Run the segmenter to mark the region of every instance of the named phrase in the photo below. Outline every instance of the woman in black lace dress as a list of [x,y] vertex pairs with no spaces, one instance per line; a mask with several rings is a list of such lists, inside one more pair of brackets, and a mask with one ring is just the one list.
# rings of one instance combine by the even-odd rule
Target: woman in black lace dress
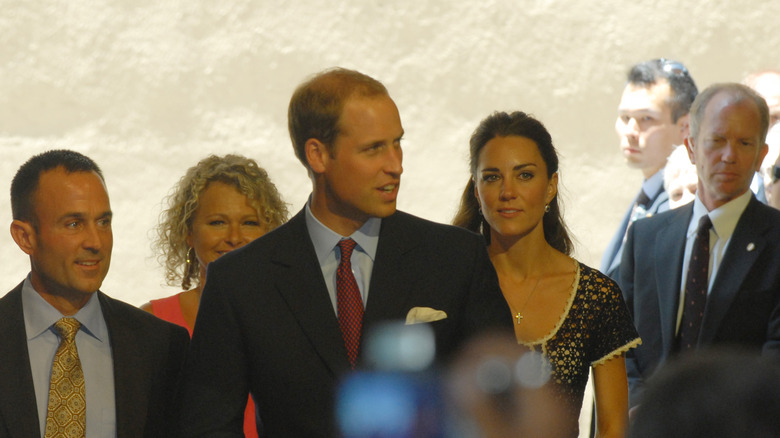
[[481,122],[470,140],[470,158],[471,178],[464,192],[454,224],[483,234],[503,292],[513,314],[517,342],[543,354],[549,360],[554,388],[568,415],[563,419],[573,436],[577,436],[579,415],[590,368],[594,373],[598,433],[600,437],[623,437],[627,424],[627,387],[624,352],[640,343],[616,283],[604,275],[572,258],[572,245],[558,205],[558,158],[549,133],[539,121],[521,112],[493,114]]

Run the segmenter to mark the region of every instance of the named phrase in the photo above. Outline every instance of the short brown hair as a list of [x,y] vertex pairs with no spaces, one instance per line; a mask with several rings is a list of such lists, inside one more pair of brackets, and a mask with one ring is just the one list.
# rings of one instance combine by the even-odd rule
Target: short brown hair
[[365,97],[388,95],[388,91],[382,83],[366,75],[356,71],[342,68],[333,68],[319,73],[298,86],[291,98],[288,110],[288,128],[296,155],[306,168],[310,169],[305,153],[305,144],[308,139],[315,138],[330,148],[339,132],[338,124],[345,102],[354,95]]

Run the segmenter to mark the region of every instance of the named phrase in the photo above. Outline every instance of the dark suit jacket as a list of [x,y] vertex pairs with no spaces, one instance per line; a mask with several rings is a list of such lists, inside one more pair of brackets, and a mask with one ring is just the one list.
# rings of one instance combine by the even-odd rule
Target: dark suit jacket
[[[169,437],[175,434],[176,404],[175,396],[188,345],[188,333],[185,329],[163,321],[137,308],[97,292],[102,311],[108,329],[114,365],[117,434],[118,438],[153,437]],[[20,284],[0,300],[0,389],[0,438],[22,438],[41,437],[24,325]]]
[[[184,386],[183,437],[241,436],[241,416],[249,389],[254,398],[264,433],[270,437],[331,437],[337,435],[333,412],[335,391],[340,379],[350,371],[343,340],[302,211],[285,225],[210,264],[192,341]],[[499,327],[512,334],[511,315],[498,286],[497,276],[487,256],[484,240],[475,234],[454,227],[436,224],[399,212],[383,220],[364,315],[363,334],[380,321],[404,320],[411,307],[423,306],[445,311],[448,318],[433,323],[439,358],[451,354],[466,337],[488,327]]]
[[[740,218],[719,268],[708,298],[698,346],[738,346],[768,355],[780,356],[780,212],[761,203],[753,197]],[[693,202],[685,206],[636,222],[630,229],[621,266],[619,283],[643,344],[627,353],[627,367],[630,390],[630,405],[637,405],[644,381],[674,352],[676,321],[678,311],[686,233],[693,210]]]
[[[601,262],[600,269],[604,274],[617,281],[624,248],[624,239],[630,220],[634,205],[637,200],[633,200],[622,220],[619,227],[611,239],[603,254]],[[650,206],[646,209],[645,217],[651,217],[659,213],[669,210],[669,200],[668,193],[662,188],[650,202]]]

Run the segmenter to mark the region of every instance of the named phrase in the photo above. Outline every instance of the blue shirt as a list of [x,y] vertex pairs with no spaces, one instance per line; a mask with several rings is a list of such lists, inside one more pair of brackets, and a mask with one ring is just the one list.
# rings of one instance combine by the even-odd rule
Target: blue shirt
[[372,270],[378,244],[381,218],[370,218],[357,230],[350,236],[342,236],[330,229],[315,218],[310,209],[309,200],[305,207],[305,216],[307,229],[315,250],[335,313],[337,314],[336,281],[336,274],[340,260],[340,250],[337,245],[340,240],[348,237],[353,239],[357,244],[351,258],[352,270],[361,293],[364,308],[367,301]]
[[[107,328],[96,292],[90,298],[85,306],[72,316],[83,325],[76,336],[76,344],[85,380],[86,412],[86,438],[116,437],[116,422],[113,365],[110,342]],[[24,321],[41,433],[44,437],[48,406],[48,398],[52,363],[60,342],[59,336],[52,325],[64,316],[40,296],[33,287],[28,276],[23,285],[22,292],[22,301]]]

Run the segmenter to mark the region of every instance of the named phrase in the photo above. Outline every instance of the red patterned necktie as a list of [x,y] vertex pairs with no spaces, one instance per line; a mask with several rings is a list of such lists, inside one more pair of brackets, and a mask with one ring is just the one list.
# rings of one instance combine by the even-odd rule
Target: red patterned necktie
[[710,238],[710,230],[712,224],[707,214],[700,219],[699,225],[691,253],[686,279],[685,294],[683,312],[679,333],[679,345],[681,353],[696,348],[707,299],[709,266]]
[[356,364],[360,345],[363,313],[363,301],[356,281],[352,271],[350,258],[357,243],[352,239],[344,239],[338,243],[341,253],[340,263],[337,272],[337,307],[339,323],[351,367],[354,369]]
[[75,337],[81,325],[74,317],[64,317],[57,321],[54,325],[61,338],[60,344],[53,359],[45,433],[45,438],[73,438],[85,436],[86,422],[86,406],[84,378],[75,341]]

